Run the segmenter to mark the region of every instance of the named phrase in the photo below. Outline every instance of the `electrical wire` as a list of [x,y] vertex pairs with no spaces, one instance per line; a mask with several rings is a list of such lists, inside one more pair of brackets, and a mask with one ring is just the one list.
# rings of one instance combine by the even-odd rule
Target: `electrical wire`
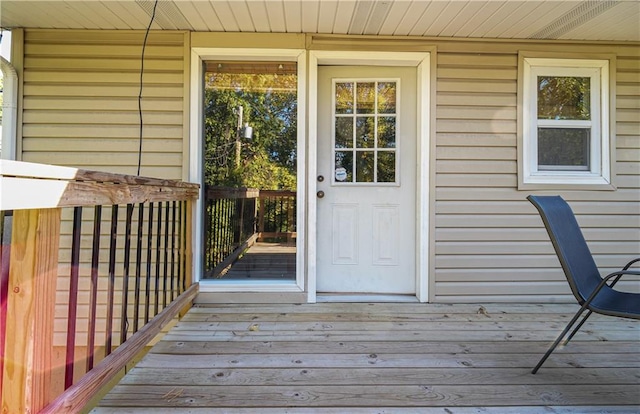
[[150,21],[146,31],[143,43],[142,50],[141,59],[140,82],[140,86],[138,98],[139,124],[139,141],[138,158],[137,175],[140,176],[142,159],[143,130],[142,100],[143,85],[144,63],[145,52],[149,33],[153,22],[155,18],[156,10],[159,0],[155,0]]

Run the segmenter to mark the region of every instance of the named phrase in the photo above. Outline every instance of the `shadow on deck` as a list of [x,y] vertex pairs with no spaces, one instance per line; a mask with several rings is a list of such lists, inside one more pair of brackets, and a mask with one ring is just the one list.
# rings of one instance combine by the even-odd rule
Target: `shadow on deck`
[[640,322],[594,315],[567,347],[556,351],[537,375],[529,374],[532,368],[575,310],[575,305],[564,304],[526,305],[490,304],[484,305],[325,303],[298,305],[221,305],[193,308],[99,404],[94,413],[301,413],[535,413],[593,413],[598,412],[637,413],[640,406]]

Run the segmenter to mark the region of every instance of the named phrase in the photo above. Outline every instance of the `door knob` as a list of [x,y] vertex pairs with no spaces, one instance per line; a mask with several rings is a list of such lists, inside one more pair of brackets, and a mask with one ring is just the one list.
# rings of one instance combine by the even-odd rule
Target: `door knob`
[[319,198],[323,198],[325,194],[324,191],[318,191],[317,193],[317,197]]

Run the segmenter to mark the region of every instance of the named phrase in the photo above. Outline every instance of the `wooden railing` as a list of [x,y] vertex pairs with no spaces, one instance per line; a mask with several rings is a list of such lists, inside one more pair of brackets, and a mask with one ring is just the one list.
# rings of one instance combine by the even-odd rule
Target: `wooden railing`
[[45,413],[78,412],[154,338],[169,321],[190,304],[197,292],[197,285],[191,285],[192,240],[192,208],[200,190],[197,184],[112,174],[37,164],[0,161],[0,224],[2,239],[0,270],[1,280],[0,336],[2,413]]
[[205,277],[216,277],[236,260],[243,252],[257,241],[283,240],[292,241],[296,236],[296,192],[284,190],[263,190],[244,188],[208,187],[205,192],[205,242],[204,255]]

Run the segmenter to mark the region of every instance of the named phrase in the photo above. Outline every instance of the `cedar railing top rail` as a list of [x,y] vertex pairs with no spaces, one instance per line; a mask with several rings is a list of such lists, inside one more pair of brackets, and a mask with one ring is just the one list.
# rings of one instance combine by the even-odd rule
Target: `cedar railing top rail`
[[0,211],[10,210],[123,204],[166,201],[193,200],[198,198],[199,184],[178,181],[93,171],[74,168],[16,161],[0,160],[0,189],[2,193],[0,200]]

